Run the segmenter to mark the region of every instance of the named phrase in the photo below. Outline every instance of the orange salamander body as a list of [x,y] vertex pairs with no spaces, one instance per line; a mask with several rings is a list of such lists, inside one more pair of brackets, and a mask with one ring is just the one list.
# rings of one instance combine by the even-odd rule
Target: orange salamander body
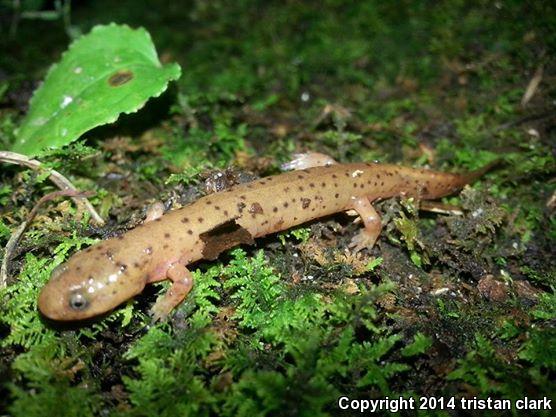
[[223,251],[239,244],[252,244],[255,238],[281,231],[317,218],[352,209],[361,217],[364,227],[353,239],[350,246],[356,251],[373,246],[381,230],[381,219],[370,202],[399,195],[421,199],[435,199],[455,192],[484,173],[488,167],[468,174],[454,174],[375,163],[336,164],[332,159],[320,154],[303,154],[287,166],[297,170],[264,178],[203,197],[189,205],[148,221],[120,236],[103,241],[75,254],[67,262],[54,269],[50,280],[41,292],[38,303],[40,311],[49,319],[65,321],[86,319],[107,312],[141,292],[147,283],[170,279],[173,286],[153,305],[152,312],[155,319],[162,319],[187,296],[193,285],[192,275],[185,266],[201,259],[214,259]]

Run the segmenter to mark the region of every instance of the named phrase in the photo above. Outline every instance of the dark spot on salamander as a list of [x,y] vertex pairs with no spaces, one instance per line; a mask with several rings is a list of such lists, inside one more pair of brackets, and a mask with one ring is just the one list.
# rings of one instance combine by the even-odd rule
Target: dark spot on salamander
[[163,249],[168,249],[169,245],[168,244],[164,244],[163,247]]
[[200,217],[197,219],[199,223],[203,223],[204,219],[201,217]]
[[186,232],[190,235],[194,234],[192,233],[194,232],[190,229]]
[[224,210],[223,213],[225,216],[229,216],[227,215],[229,214],[227,210]]
[[332,178],[336,179],[337,177],[337,175],[336,174],[332,174]]
[[181,222],[184,223],[184,224],[189,222],[189,219],[186,217],[185,217],[181,219]]
[[160,217],[156,219],[153,221],[159,222],[163,219]]
[[123,235],[119,235],[118,237],[117,235],[117,239],[121,241],[122,240],[124,240],[124,236]]
[[169,234],[171,233],[166,232],[164,235],[165,238],[168,239],[169,239],[171,235]]
[[133,267],[135,268],[139,268],[140,266],[141,265],[137,262],[133,262]]
[[245,207],[246,207],[245,203],[241,202],[240,201],[237,205],[237,206],[239,213],[242,213]]
[[264,213],[262,206],[257,202],[253,203],[252,203],[248,211],[255,216],[255,215]]
[[335,196],[335,198],[339,198],[339,193],[336,193]]
[[285,191],[286,193],[290,191],[290,188],[289,187],[285,187],[284,189],[284,193]]
[[326,183],[324,182],[322,182],[321,185],[324,189],[326,187]]
[[310,188],[314,188],[315,186],[315,184],[313,183],[311,183],[309,184]]
[[289,204],[288,202],[284,202],[283,205],[284,208],[286,208],[290,205]]
[[310,206],[311,200],[307,198],[301,198],[302,206],[303,209],[305,209]]
[[211,205],[212,203],[212,201],[208,200],[206,201],[206,205]]
[[219,211],[220,210],[220,206],[215,206],[215,208],[214,206],[215,210]]
[[244,228],[239,225],[235,220],[230,220],[200,235],[201,240],[204,242],[202,253],[204,258],[210,260],[216,259],[221,252],[239,244],[253,244],[254,242],[253,236]]
[[298,175],[297,177],[298,179],[302,179],[305,177],[302,175]]
[[298,190],[302,192],[303,190],[304,192],[304,188],[302,186],[298,186]]
[[120,70],[113,74],[112,74],[108,80],[109,85],[113,87],[118,87],[127,83],[133,79],[133,72],[132,72],[128,70]]

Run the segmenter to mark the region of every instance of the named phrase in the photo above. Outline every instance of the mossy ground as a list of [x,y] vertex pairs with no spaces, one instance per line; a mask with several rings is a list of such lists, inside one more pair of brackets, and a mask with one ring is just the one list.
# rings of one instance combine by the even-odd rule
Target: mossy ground
[[[18,416],[336,415],[338,397],[379,398],[389,395],[468,396],[505,398],[540,397],[556,393],[555,256],[554,174],[555,170],[554,65],[556,10],[544,2],[341,2],[229,2],[95,1],[73,6],[72,23],[85,32],[94,24],[112,21],[147,27],[164,60],[181,62],[184,75],[171,91],[115,125],[93,131],[76,144],[41,158],[70,177],[80,189],[96,191],[92,201],[109,223],[94,229],[69,201],[58,200],[42,210],[24,236],[10,265],[11,283],[1,293],[0,338],[0,414]],[[80,247],[139,223],[147,205],[158,199],[175,208],[205,194],[210,171],[236,167],[225,175],[230,181],[278,173],[280,164],[302,149],[326,152],[341,161],[378,160],[453,171],[474,169],[498,157],[504,163],[459,195],[443,201],[460,207],[462,215],[433,214],[415,209],[415,202],[393,199],[377,204],[387,223],[376,247],[358,258],[345,251],[358,226],[340,214],[222,255],[218,261],[196,264],[196,289],[168,321],[151,327],[147,309],[166,285],[150,286],[143,294],[104,319],[83,326],[61,327],[41,320],[36,309],[37,294],[52,269]],[[14,38],[2,36],[0,70],[0,143],[7,150],[30,92],[67,44],[62,26],[53,21],[21,22]],[[55,189],[41,174],[3,165],[0,175],[0,242],[2,246],[41,196]],[[538,66],[544,69],[541,85],[527,106],[519,103]]]

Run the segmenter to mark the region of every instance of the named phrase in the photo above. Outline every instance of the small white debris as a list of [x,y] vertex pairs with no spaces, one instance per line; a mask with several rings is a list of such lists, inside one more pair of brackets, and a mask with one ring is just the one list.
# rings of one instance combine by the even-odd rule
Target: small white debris
[[363,174],[363,171],[361,170],[357,170],[355,171],[350,175],[354,178],[359,177]]
[[62,128],[61,132],[61,136],[64,137],[66,136],[68,132],[67,128]]
[[446,293],[451,290],[450,289],[446,287],[444,287],[432,291],[429,293],[433,296],[438,296]]
[[539,132],[535,129],[533,128],[531,128],[527,130],[527,133],[531,136],[537,138],[541,137],[540,136]]
[[77,67],[74,69],[74,73],[77,74],[81,74],[82,72],[82,67]]
[[482,215],[484,211],[482,208],[480,208],[476,210],[471,213],[472,217],[475,218],[476,218]]
[[70,96],[64,96],[62,102],[60,106],[62,109],[66,107],[71,103],[73,102],[73,98]]
[[310,99],[311,98],[309,93],[307,92],[303,92],[300,97],[302,102],[308,102]]
[[88,287],[87,292],[89,293],[93,293],[95,292],[95,288],[93,286],[89,286],[91,287]]

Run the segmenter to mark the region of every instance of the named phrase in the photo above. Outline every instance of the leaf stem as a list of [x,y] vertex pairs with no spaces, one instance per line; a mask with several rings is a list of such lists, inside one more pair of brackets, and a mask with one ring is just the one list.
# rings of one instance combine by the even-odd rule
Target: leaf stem
[[78,206],[88,210],[94,222],[100,225],[104,225],[104,221],[94,208],[88,199],[82,195],[77,195],[80,193],[77,189],[69,180],[56,170],[45,168],[42,163],[35,159],[31,159],[24,155],[8,151],[0,151],[0,162],[4,162],[28,167],[34,170],[48,170],[49,174],[49,179],[59,188],[63,191],[70,190],[76,193],[72,198]]

